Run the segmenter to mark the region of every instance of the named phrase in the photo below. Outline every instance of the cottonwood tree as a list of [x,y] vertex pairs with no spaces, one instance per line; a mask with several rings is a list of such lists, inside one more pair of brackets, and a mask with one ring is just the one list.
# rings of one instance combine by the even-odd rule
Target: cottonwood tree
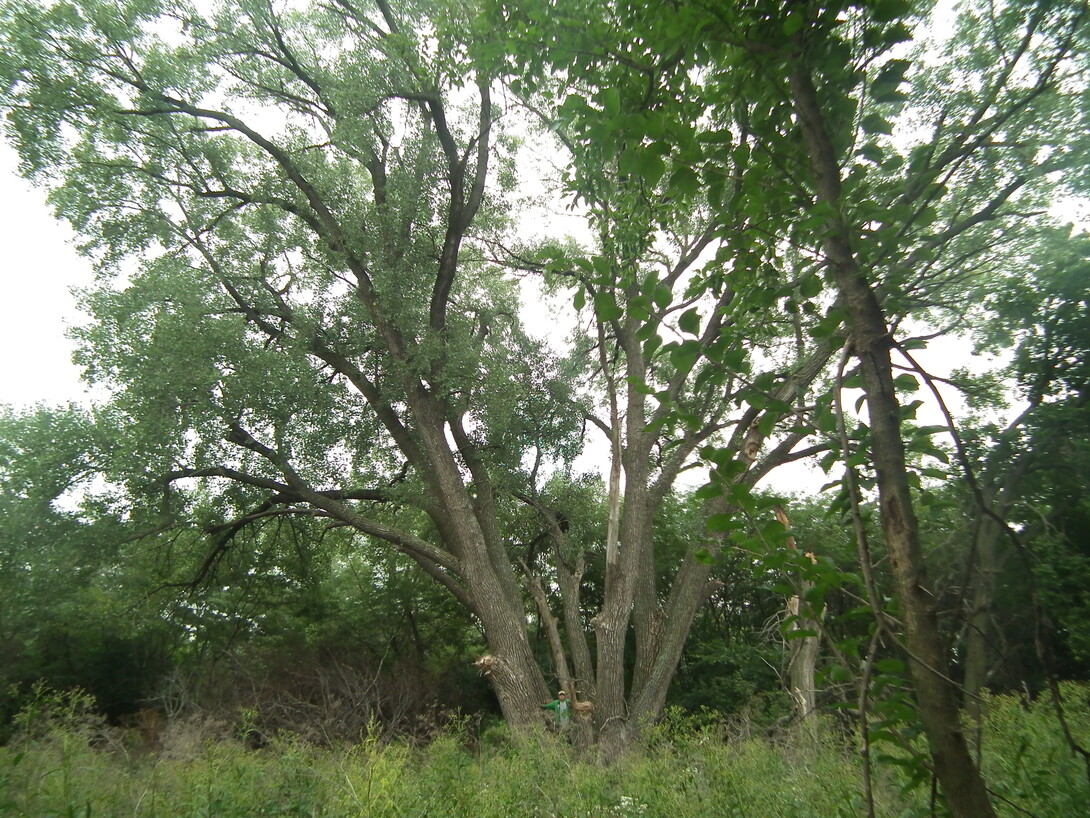
[[[361,547],[390,548],[410,557],[474,617],[491,653],[483,659],[507,721],[518,728],[537,723],[548,686],[527,634],[533,617],[556,630],[552,657],[557,675],[596,700],[595,718],[619,751],[633,724],[659,713],[695,610],[709,593],[708,565],[719,540],[699,533],[662,588],[647,570],[654,558],[653,516],[702,446],[726,434],[735,453],[717,461],[735,483],[751,483],[794,453],[802,432],[786,433],[761,457],[761,444],[778,426],[789,427],[833,347],[778,340],[793,321],[741,301],[733,284],[707,296],[693,284],[720,243],[698,208],[649,205],[658,165],[641,169],[647,189],[603,173],[618,203],[638,203],[628,230],[600,222],[600,252],[516,247],[508,217],[514,143],[500,128],[516,111],[502,106],[489,57],[475,52],[469,10],[457,4],[338,1],[303,9],[256,0],[230,1],[204,14],[182,3],[79,1],[45,5],[17,1],[3,6],[3,107],[26,174],[49,187],[55,208],[86,238],[85,251],[99,263],[100,282],[85,300],[94,320],[79,333],[87,376],[112,391],[98,417],[127,432],[128,445],[116,451],[109,470],[134,508],[205,527],[210,555],[263,541],[241,533],[299,515],[357,532]],[[596,317],[567,370],[520,327],[518,289],[496,260],[576,283]],[[584,423],[598,428],[609,443],[611,519],[604,544],[578,543],[549,477],[577,452]],[[603,551],[607,567],[601,609],[589,612],[580,599],[585,561]],[[550,546],[529,557],[521,527],[529,509]],[[629,623],[636,632],[635,676],[625,683]],[[738,326],[728,343],[718,341],[727,324]],[[731,364],[705,359],[713,348]]]
[[514,289],[483,262],[473,243],[500,226],[504,156],[488,79],[474,71],[448,30],[459,23],[453,8],[341,4],[308,12],[279,10],[264,2],[228,4],[205,15],[183,5],[91,3],[8,4],[4,13],[6,107],[29,174],[53,181],[56,208],[88,238],[86,249],[107,269],[129,256],[140,259],[116,288],[105,283],[88,301],[98,320],[85,334],[87,373],[116,390],[109,410],[131,423],[131,458],[115,463],[135,497],[165,490],[170,514],[186,515],[187,486],[201,480],[221,516],[252,523],[303,513],[338,522],[410,556],[478,618],[496,660],[493,673],[503,710],[513,724],[531,723],[547,691],[526,636],[525,607],[497,520],[497,496],[509,467],[519,468],[522,446],[554,447],[564,436],[564,386],[551,377],[549,361],[518,328]]

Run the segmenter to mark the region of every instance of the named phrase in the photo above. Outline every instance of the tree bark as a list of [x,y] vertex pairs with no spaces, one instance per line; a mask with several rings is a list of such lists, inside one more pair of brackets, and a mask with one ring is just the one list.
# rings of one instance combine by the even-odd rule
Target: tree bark
[[[491,654],[485,671],[493,683],[505,720],[511,727],[524,728],[540,722],[539,704],[548,700],[548,688],[529,643],[526,628],[525,610],[511,563],[498,558],[499,543],[489,544],[489,534],[495,526],[492,508],[475,506],[444,433],[443,414],[419,384],[410,399],[430,469],[425,478],[429,483],[434,501],[431,515],[444,541],[461,562],[462,575]],[[477,493],[489,490],[481,485]]]
[[[815,631],[815,635],[798,636],[789,641],[788,681],[789,692],[793,701],[797,718],[801,721],[806,720],[816,708],[816,696],[815,675],[819,646],[819,641],[816,632],[818,623],[803,614],[802,601],[807,590],[814,584],[801,579],[797,583],[798,592],[789,599],[786,607],[787,615],[792,618],[789,631]],[[783,509],[777,505],[774,515],[789,533],[791,528],[789,519]],[[793,551],[798,551],[794,536],[788,535],[787,546]],[[816,562],[814,555],[807,553],[809,559]]]

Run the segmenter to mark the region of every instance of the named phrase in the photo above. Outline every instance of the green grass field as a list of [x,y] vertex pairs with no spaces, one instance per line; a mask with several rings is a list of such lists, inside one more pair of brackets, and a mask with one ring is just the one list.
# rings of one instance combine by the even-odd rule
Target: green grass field
[[[168,725],[155,752],[141,745],[139,736],[106,728],[80,696],[45,697],[19,718],[20,731],[0,752],[0,816],[146,816],[150,818],[246,818],[253,816],[403,816],[679,818],[690,816],[786,817],[858,816],[865,814],[860,759],[851,737],[827,725],[770,738],[743,722],[720,726],[674,715],[647,732],[642,745],[621,762],[603,766],[589,753],[579,758],[565,740],[544,733],[515,741],[502,729],[453,729],[422,748],[373,735],[354,745],[335,748],[314,746],[291,736],[276,736],[260,750],[249,749],[227,729],[194,720]],[[1001,815],[1067,818],[1090,813],[1090,786],[1085,762],[1068,748],[1047,700],[1027,705],[1012,697],[995,697],[989,700],[982,764]],[[896,753],[903,763],[877,762],[873,790],[878,816],[932,815],[928,783],[903,793],[905,752]],[[1090,746],[1090,687],[1067,685],[1065,708],[1074,739]]]

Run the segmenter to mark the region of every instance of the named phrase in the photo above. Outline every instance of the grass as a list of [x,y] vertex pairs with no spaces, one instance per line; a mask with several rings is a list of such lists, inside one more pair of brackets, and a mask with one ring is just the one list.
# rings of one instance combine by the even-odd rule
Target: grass
[[[44,817],[143,816],[150,818],[226,818],[258,816],[474,816],[554,816],[561,818],[685,818],[689,816],[836,818],[863,815],[858,758],[843,735],[829,728],[770,739],[704,725],[675,715],[648,732],[644,745],[622,761],[608,766],[576,758],[567,743],[547,733],[516,741],[495,727],[481,736],[454,730],[421,749],[372,736],[351,747],[319,748],[289,736],[274,737],[264,749],[250,750],[226,733],[210,740],[208,727],[191,724],[155,755],[129,746],[96,718],[86,701],[73,705],[68,698],[23,714],[20,737],[0,749],[0,815]],[[1072,755],[1045,702],[1026,705],[1011,696],[990,699],[982,763],[1001,815],[1066,816],[1090,813],[1090,787],[1082,760]],[[895,766],[880,768],[876,796],[878,815],[899,818],[929,814],[926,787],[902,795]],[[1069,685],[1065,690],[1072,735],[1090,745],[1090,688]]]

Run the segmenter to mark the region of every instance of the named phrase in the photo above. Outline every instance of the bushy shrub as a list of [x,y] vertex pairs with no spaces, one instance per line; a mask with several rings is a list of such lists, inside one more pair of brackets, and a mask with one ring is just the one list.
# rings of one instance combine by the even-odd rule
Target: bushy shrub
[[[1052,696],[1046,691],[1032,700],[1012,695],[984,697],[986,720],[981,735],[983,755],[982,769],[986,780],[994,793],[1023,812],[1037,816],[1062,818],[1086,813],[1090,798],[1086,760],[1071,747],[1059,726]],[[1060,701],[1072,740],[1085,750],[1090,750],[1090,685],[1071,683],[1060,684]]]

